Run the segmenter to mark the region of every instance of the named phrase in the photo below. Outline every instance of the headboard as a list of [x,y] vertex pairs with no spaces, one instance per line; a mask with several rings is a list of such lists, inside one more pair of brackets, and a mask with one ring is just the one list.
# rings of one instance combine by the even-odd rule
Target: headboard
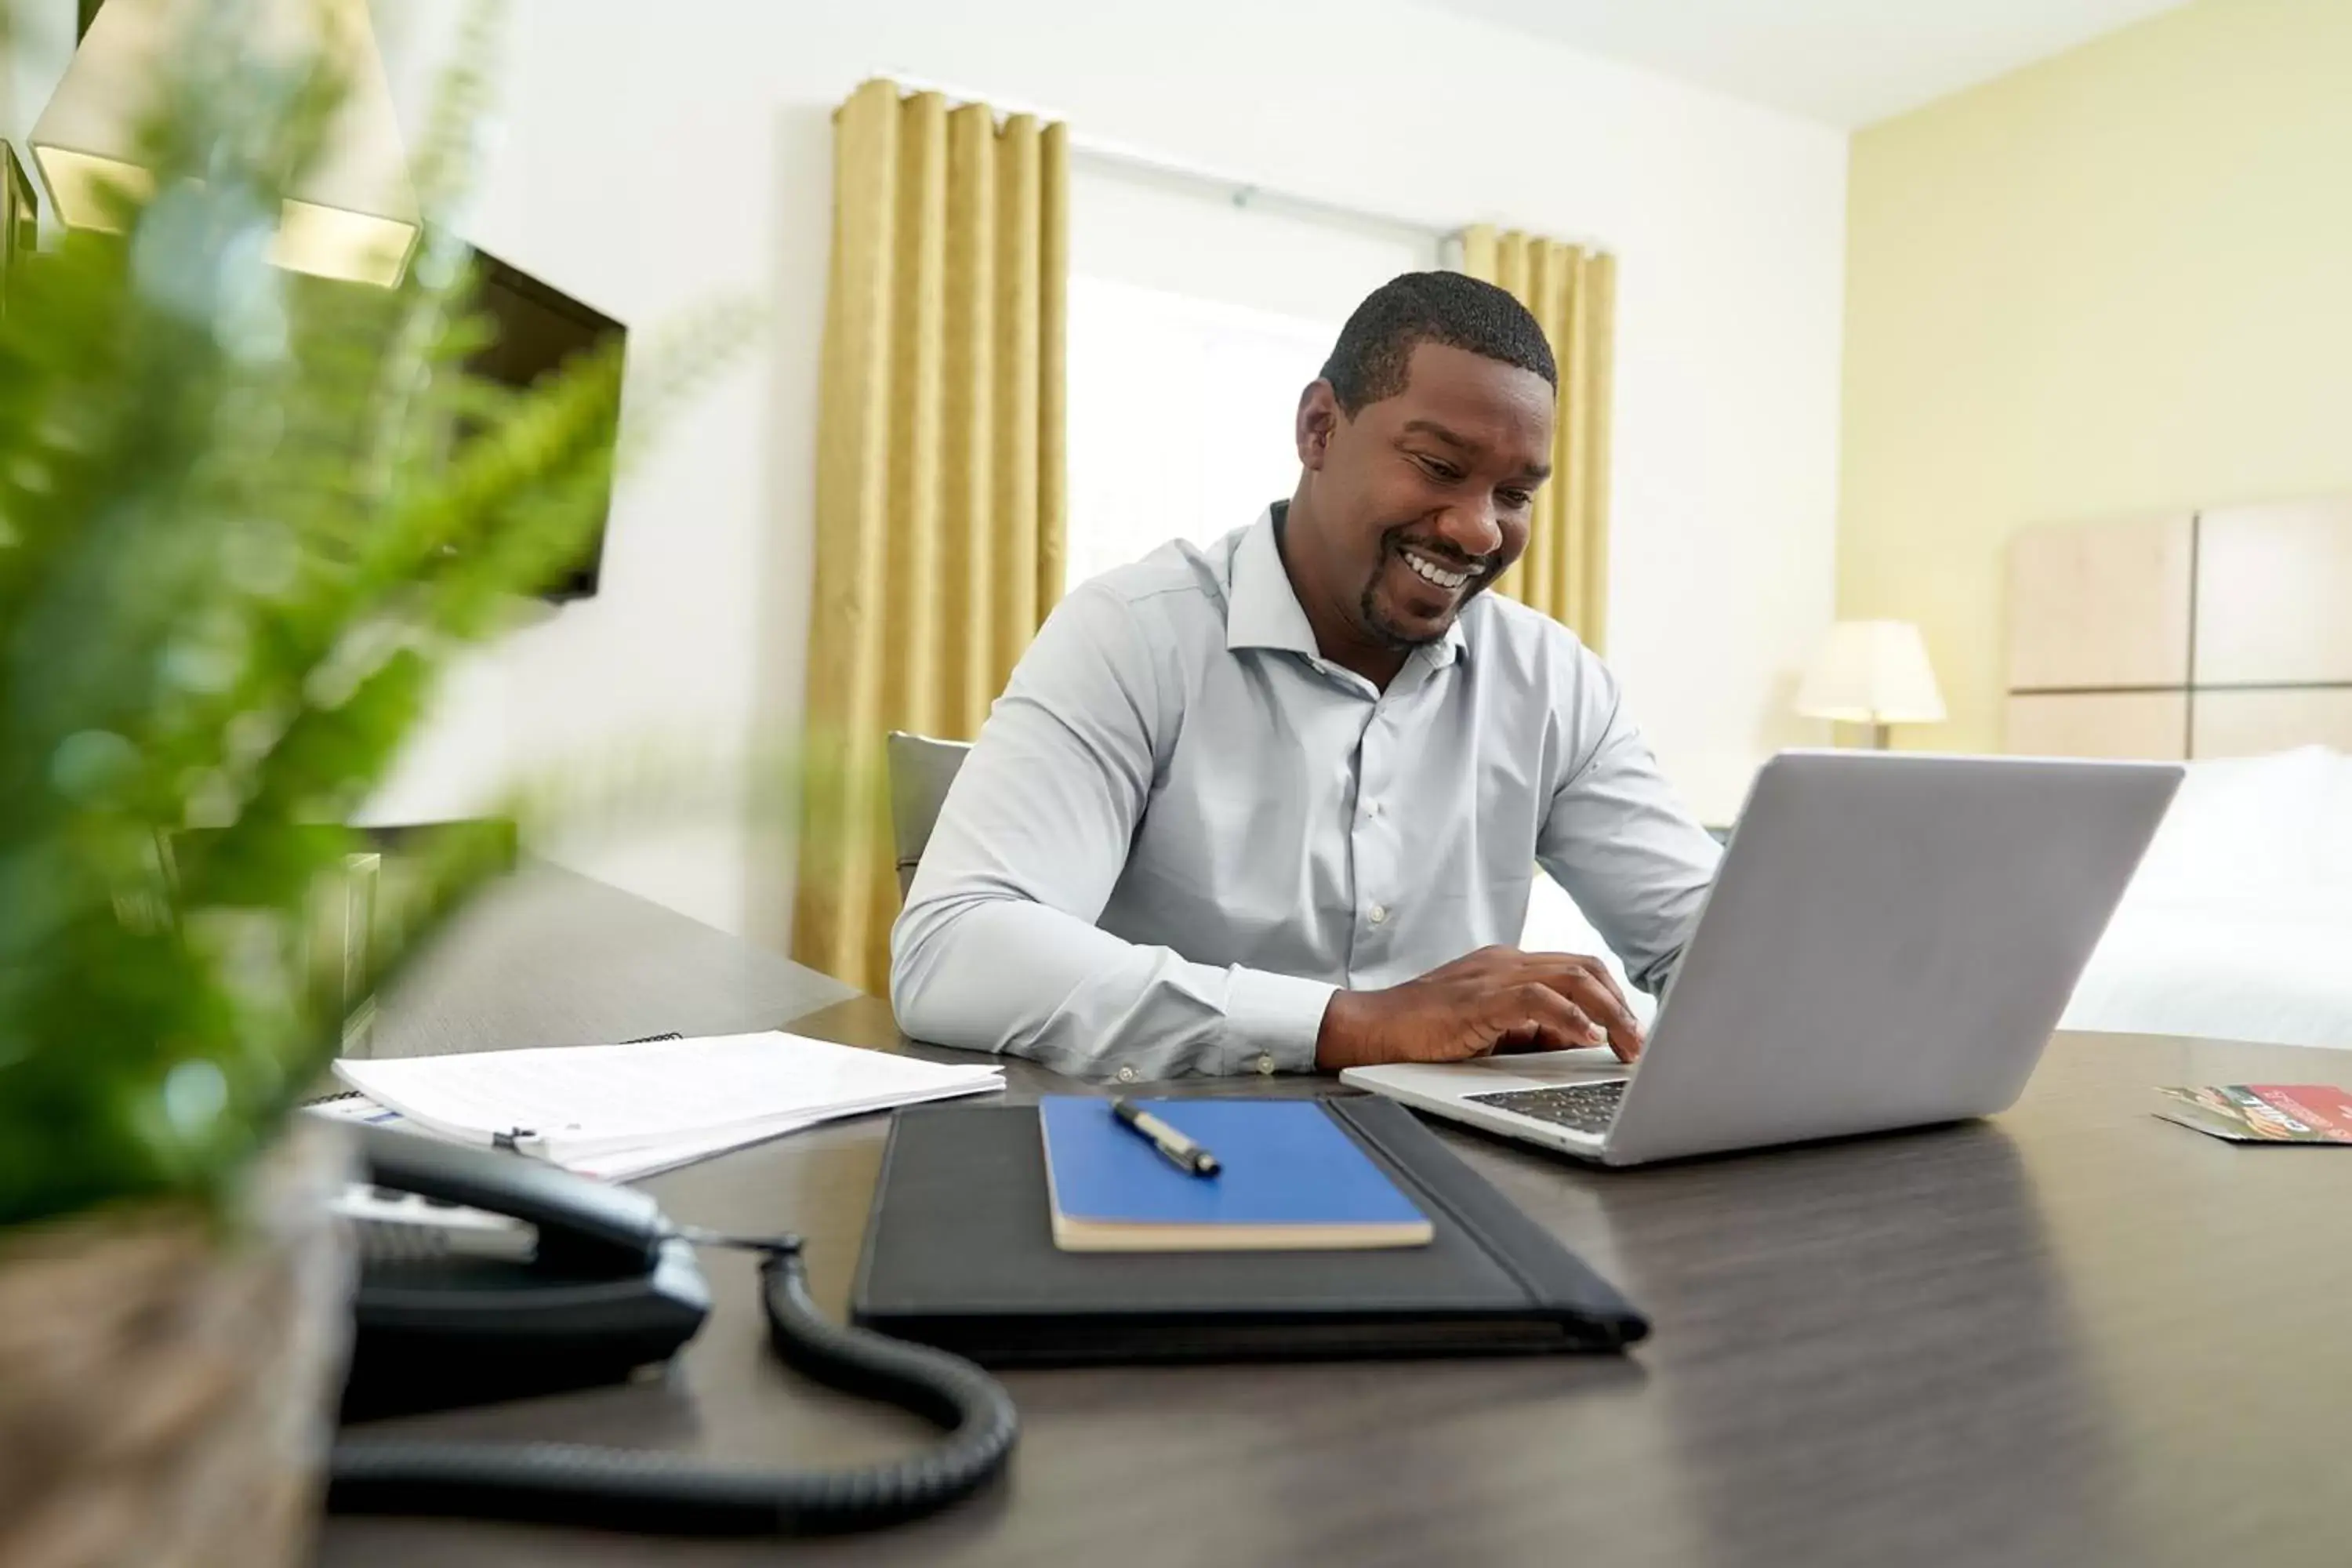
[[2335,500],[2228,507],[2026,529],[2010,547],[2008,752],[2101,757],[2202,758],[2252,754],[2317,742],[2352,752],[2352,500]]

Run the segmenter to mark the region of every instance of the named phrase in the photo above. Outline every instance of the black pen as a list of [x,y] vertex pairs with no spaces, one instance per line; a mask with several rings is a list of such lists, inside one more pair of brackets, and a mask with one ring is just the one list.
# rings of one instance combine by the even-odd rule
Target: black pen
[[1141,1109],[1123,1096],[1111,1100],[1111,1112],[1118,1121],[1150,1141],[1160,1153],[1189,1174],[1200,1177],[1214,1177],[1222,1167],[1214,1155],[1175,1128]]

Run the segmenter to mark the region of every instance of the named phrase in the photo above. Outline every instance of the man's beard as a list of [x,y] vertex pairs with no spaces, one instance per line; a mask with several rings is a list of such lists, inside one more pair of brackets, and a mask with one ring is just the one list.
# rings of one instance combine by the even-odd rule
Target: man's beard
[[1414,636],[1407,633],[1391,622],[1379,610],[1376,601],[1377,577],[1364,588],[1360,602],[1363,625],[1374,641],[1390,651],[1409,652],[1417,647],[1442,640],[1444,635],[1444,631],[1426,636]]
[[[1407,526],[1399,526],[1382,534],[1381,552],[1360,597],[1360,618],[1365,628],[1378,643],[1391,651],[1404,652],[1443,640],[1451,626],[1475,595],[1486,589],[1500,573],[1496,556],[1468,558],[1446,546],[1408,533]],[[1411,635],[1387,618],[1378,607],[1378,591],[1381,576],[1387,572],[1391,555],[1401,556],[1403,543],[1413,543],[1474,575],[1465,585],[1445,628],[1428,635]]]

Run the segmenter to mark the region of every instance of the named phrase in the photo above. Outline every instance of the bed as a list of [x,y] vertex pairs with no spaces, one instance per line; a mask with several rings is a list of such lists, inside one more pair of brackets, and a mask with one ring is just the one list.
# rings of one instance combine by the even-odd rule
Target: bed
[[2025,529],[2011,542],[2009,562],[2007,748],[2011,752],[2182,760],[2189,769],[2182,791],[2080,983],[2064,1021],[2073,1029],[2217,1037],[2352,1049],[2352,501],[2327,499],[2235,506]]
[[[2209,1037],[2352,1049],[2352,500],[2315,500],[2217,508],[2029,528],[2013,539],[2009,555],[2006,750],[2020,754],[2174,760],[2188,763],[2185,785],[2080,981],[2062,1026],[2087,1031]],[[1532,949],[1607,953],[1567,895],[1538,875],[1522,942]]]
[[2076,988],[2063,1026],[2094,1031],[2200,1036],[2352,1049],[2352,756],[2313,746],[2251,759],[2190,762],[2184,787]]

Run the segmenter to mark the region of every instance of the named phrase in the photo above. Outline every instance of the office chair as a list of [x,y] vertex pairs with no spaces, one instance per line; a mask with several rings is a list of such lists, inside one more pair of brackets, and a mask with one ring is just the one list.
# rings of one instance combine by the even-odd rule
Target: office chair
[[947,794],[971,748],[968,742],[946,741],[895,731],[887,734],[887,763],[898,878],[903,901]]

